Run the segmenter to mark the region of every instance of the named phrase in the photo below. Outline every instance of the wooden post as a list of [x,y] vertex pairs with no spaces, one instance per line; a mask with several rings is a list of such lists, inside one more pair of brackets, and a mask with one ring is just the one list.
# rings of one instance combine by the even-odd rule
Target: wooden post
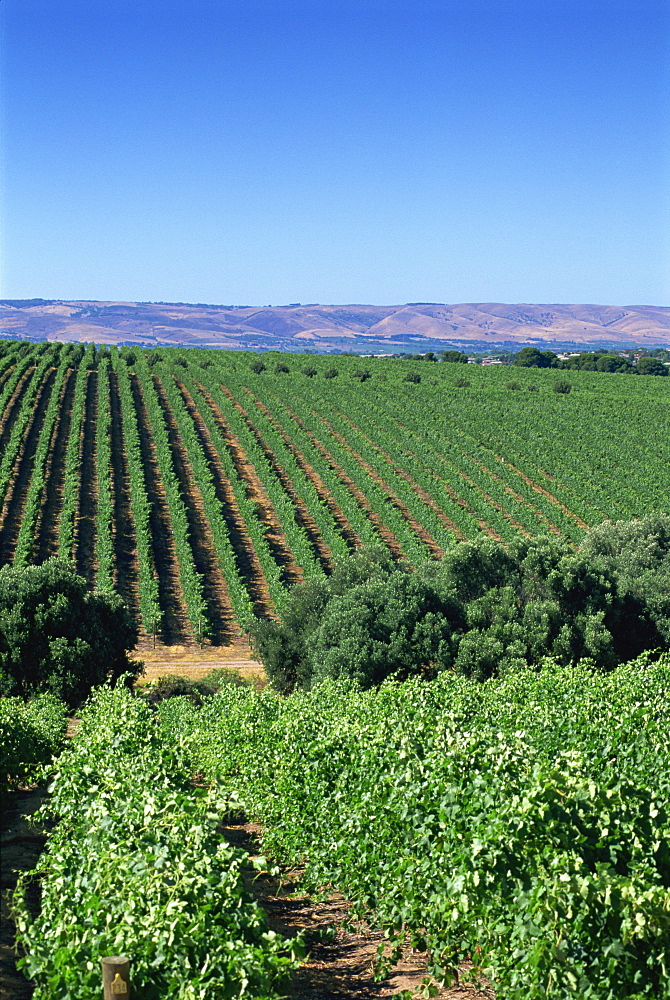
[[155,650],[156,646],[156,620],[154,617],[153,624],[153,647]]
[[110,956],[101,958],[104,995],[104,1000],[117,1000],[121,998],[125,1000],[130,1000],[129,958],[119,956]]

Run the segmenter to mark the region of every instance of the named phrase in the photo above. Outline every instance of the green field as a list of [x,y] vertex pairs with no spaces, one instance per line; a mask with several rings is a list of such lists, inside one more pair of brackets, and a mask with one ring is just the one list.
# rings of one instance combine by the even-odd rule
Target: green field
[[[0,342],[0,564],[26,565],[56,554],[67,557],[92,586],[121,593],[145,631],[171,642],[207,637],[223,645],[241,633],[251,615],[280,615],[287,586],[329,572],[334,562],[360,546],[381,543],[413,564],[439,556],[458,539],[486,535],[504,540],[549,533],[577,544],[589,526],[670,509],[670,379],[371,358],[165,349],[161,351]],[[553,392],[555,382],[568,378],[570,393]]]

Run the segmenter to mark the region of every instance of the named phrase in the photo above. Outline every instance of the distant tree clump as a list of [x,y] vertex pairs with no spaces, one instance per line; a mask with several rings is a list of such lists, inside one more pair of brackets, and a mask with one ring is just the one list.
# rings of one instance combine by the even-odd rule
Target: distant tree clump
[[419,384],[421,381],[421,375],[416,372],[408,372],[404,377],[403,381],[415,384]]
[[659,359],[651,357],[642,357],[637,362],[634,369],[638,374],[645,375],[668,376],[669,370],[667,366]]
[[317,375],[318,373],[317,369],[312,366],[306,366],[302,369],[302,373],[306,376],[311,378]]
[[471,383],[468,379],[462,377],[458,377],[460,378],[455,379],[453,383],[455,387],[462,388],[470,387]]
[[338,377],[339,373],[337,368],[332,367],[323,372],[323,378],[331,379],[337,377]]
[[542,351],[535,347],[523,347],[514,357],[513,364],[520,367],[528,367],[547,368],[558,367],[560,362],[557,355],[553,352],[548,350]]
[[454,350],[447,350],[440,352],[443,361],[450,363],[468,363],[468,354]]
[[633,373],[634,369],[628,359],[618,354],[611,353],[602,355],[596,359],[596,370],[602,372]]
[[255,374],[259,374],[266,370],[266,366],[261,360],[257,360],[252,362],[250,366],[250,370]]
[[547,655],[566,666],[586,657],[599,669],[609,670],[647,650],[670,649],[670,516],[594,529],[577,552],[567,543],[548,537],[520,540],[508,546],[489,539],[458,543],[441,558],[411,570],[406,564],[393,562],[384,549],[361,550],[337,565],[331,577],[295,586],[287,599],[282,622],[256,620],[251,629],[253,650],[263,663],[273,686],[282,693],[309,687],[327,677],[350,677],[364,687],[376,685],[389,675],[401,680],[413,673],[429,678],[445,668],[481,680],[529,666],[539,666]]
[[366,369],[357,369],[351,373],[351,377],[363,382],[371,378],[372,376],[370,371]]
[[572,386],[570,382],[564,379],[560,379],[553,384],[552,388],[555,393],[563,394],[567,394],[571,392]]
[[290,370],[287,364],[283,362],[278,362],[275,367],[275,373],[278,374],[286,373],[290,373]]
[[17,569],[6,565],[0,569],[0,695],[29,697],[47,691],[74,707],[87,697],[93,687],[128,672],[136,678],[143,666],[128,655],[136,643],[139,630],[119,596],[89,591],[85,582],[62,560],[52,558],[39,565]]

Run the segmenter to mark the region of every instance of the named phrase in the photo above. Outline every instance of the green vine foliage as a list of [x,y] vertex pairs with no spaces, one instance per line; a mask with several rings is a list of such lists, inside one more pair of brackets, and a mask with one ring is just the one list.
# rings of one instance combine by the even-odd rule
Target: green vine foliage
[[51,694],[42,694],[27,703],[22,698],[0,698],[0,793],[17,782],[26,780],[37,766],[46,764],[63,749],[67,724],[67,706]]
[[[152,708],[122,688],[100,690],[84,710],[80,729],[58,761],[46,814],[57,822],[37,871],[21,876],[12,902],[18,942],[24,954],[18,964],[37,984],[34,1000],[97,1000],[100,994],[100,957],[127,953],[132,959],[131,974],[134,993],[145,1000],[226,1000],[233,997],[276,997],[288,972],[298,964],[299,941],[289,944],[268,928],[263,913],[243,887],[243,873],[252,867],[249,856],[222,840],[218,825],[233,803],[216,791],[193,787],[182,764],[183,753],[179,747],[164,747],[157,735]],[[41,906],[37,916],[28,904],[29,884],[40,878]]]
[[174,745],[186,747],[194,770],[204,771],[265,824],[267,848],[288,863],[307,857],[307,886],[338,888],[354,902],[356,911],[384,930],[387,939],[426,951],[432,976],[448,982],[460,960],[469,957],[494,984],[498,1000],[617,1000],[670,998],[670,658],[666,653],[654,664],[646,655],[604,676],[585,664],[566,669],[549,660],[538,673],[526,670],[483,684],[445,672],[429,685],[416,679],[363,691],[350,683],[329,681],[285,699],[267,689],[262,694],[227,689],[198,709],[176,698],[159,708]]

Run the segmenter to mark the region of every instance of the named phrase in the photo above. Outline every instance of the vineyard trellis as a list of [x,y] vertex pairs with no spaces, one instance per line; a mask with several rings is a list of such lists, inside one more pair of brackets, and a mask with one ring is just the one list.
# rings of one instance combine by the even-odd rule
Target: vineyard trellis
[[[571,372],[572,394],[553,393],[553,372],[514,371],[522,391],[510,391],[506,371],[472,367],[463,381],[461,366],[367,358],[365,379],[360,378],[360,359],[311,357],[309,366],[291,355],[259,372],[256,355],[194,349],[96,349],[95,345],[4,344],[0,353],[0,535],[6,560],[22,566],[41,557],[36,535],[47,528],[60,555],[76,565],[81,536],[84,440],[92,457],[87,473],[97,492],[88,512],[90,578],[107,592],[120,586],[118,509],[127,510],[124,539],[132,554],[123,570],[137,594],[137,617],[145,632],[169,635],[176,607],[184,608],[190,640],[210,634],[213,642],[227,642],[245,628],[253,614],[279,616],[290,584],[330,574],[334,563],[359,546],[381,545],[413,564],[438,557],[457,540],[487,534],[506,541],[549,532],[577,545],[587,529],[605,520],[635,517],[670,506],[670,437],[667,420],[670,379],[617,379],[601,373]],[[53,445],[58,435],[63,454],[57,480],[63,496],[41,528]],[[173,602],[166,600],[164,545],[171,549]],[[12,507],[13,529],[7,516],[21,478],[20,517]],[[87,411],[95,413],[95,431],[87,425]],[[156,503],[162,520],[158,536]],[[67,414],[60,413],[67,394]]]

